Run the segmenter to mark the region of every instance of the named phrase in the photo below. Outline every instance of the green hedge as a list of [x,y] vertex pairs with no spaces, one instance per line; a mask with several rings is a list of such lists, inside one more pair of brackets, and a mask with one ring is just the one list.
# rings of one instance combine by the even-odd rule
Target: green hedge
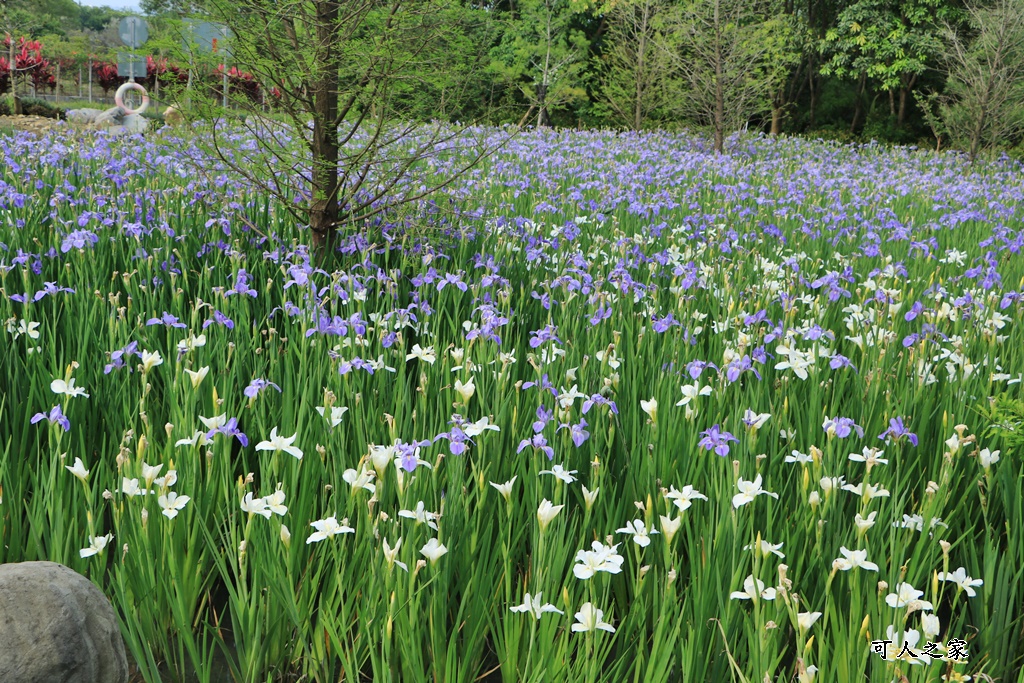
[[[65,115],[63,110],[44,100],[28,97],[20,97],[22,115],[29,115],[38,116],[55,119],[65,119]],[[13,103],[9,94],[0,97],[0,115],[13,115],[14,111]]]

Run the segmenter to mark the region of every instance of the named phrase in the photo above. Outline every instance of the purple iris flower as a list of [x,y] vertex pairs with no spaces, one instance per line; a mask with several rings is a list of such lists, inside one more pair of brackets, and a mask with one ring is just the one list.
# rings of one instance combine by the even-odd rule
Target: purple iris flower
[[61,253],[68,253],[72,248],[83,249],[95,244],[99,241],[99,237],[94,233],[87,230],[77,230],[64,237],[61,247]]
[[830,361],[829,364],[832,369],[836,369],[848,367],[852,367],[856,373],[856,368],[848,358],[840,354],[835,354],[830,357]]
[[[603,302],[602,302],[596,312],[589,319],[591,326],[596,326],[603,320],[610,318],[613,312],[612,307],[606,307]],[[532,339],[531,344],[532,346]]]
[[280,393],[282,392],[281,388],[276,384],[261,378],[257,378],[252,380],[248,386],[243,390],[243,394],[250,399],[254,399],[261,393],[269,387],[273,387]]
[[863,438],[864,432],[863,428],[856,424],[852,418],[842,417],[837,417],[824,420],[823,428],[827,433],[831,431],[839,438],[848,438],[852,432],[855,430],[859,438]]
[[554,340],[559,343],[563,342],[556,336],[557,328],[554,326],[549,324],[540,330],[530,332],[531,338],[529,343],[532,348],[537,348],[546,342]]
[[313,272],[313,268],[307,264],[295,264],[288,268],[288,273],[292,278],[285,283],[283,288],[286,289],[293,285],[304,286],[309,285],[309,275]]
[[737,381],[743,372],[749,371],[754,373],[759,381],[761,376],[753,366],[751,359],[749,355],[745,355],[741,358],[730,363],[726,368],[726,377],[729,382],[733,383]]
[[599,394],[595,394],[584,400],[582,407],[582,414],[587,414],[594,405],[605,405],[609,407],[612,413],[617,415],[618,411],[615,402],[610,400]]
[[418,453],[418,449],[430,445],[430,441],[426,440],[421,442],[414,442],[407,444],[400,442],[396,443],[395,447],[399,460],[400,458],[402,468],[408,472],[412,472],[417,468],[420,459]]
[[183,323],[181,323],[177,317],[165,311],[164,311],[159,319],[155,317],[147,320],[146,325],[149,326],[162,324],[168,327],[179,328],[185,328],[188,326]]
[[552,303],[552,301],[549,293],[546,292],[542,294],[540,294],[534,290],[530,292],[532,298],[540,301],[542,306],[547,310],[550,310]]
[[126,360],[136,356],[142,356],[138,350],[138,342],[133,341],[121,349],[116,350],[110,353],[111,360],[110,364],[105,365],[104,370],[104,374],[108,374],[113,370],[125,367],[129,367],[129,373],[132,369],[127,365]]
[[904,426],[903,418],[898,416],[889,420],[889,428],[877,437],[881,440],[884,440],[888,442],[890,438],[892,439],[899,440],[904,437],[915,447],[919,444],[917,435],[911,432]]
[[233,329],[235,325],[233,321],[218,310],[214,310],[214,318],[204,322],[202,328],[204,330],[208,327],[216,322],[230,329]]
[[421,287],[425,284],[431,284],[439,278],[439,275],[434,267],[430,267],[425,274],[414,276],[411,280],[412,284],[417,287]]
[[468,447],[469,438],[457,423],[447,432],[439,434],[435,437],[435,441],[443,438],[449,440],[449,449],[452,455],[460,455],[464,454]]
[[715,424],[709,429],[701,433],[703,437],[698,444],[707,450],[714,450],[717,455],[724,457],[730,453],[729,441],[738,442],[739,440],[730,433],[721,431],[719,425]]
[[653,328],[656,333],[663,333],[670,329],[673,326],[679,326],[680,324],[674,317],[671,312],[663,318],[652,318]]
[[540,382],[528,381],[523,383],[522,388],[526,390],[535,386],[539,386],[542,390],[546,390],[551,392],[553,396],[558,396],[558,393],[553,384],[549,381],[547,373],[543,374]]
[[56,405],[47,413],[41,412],[36,414],[31,418],[30,423],[35,424],[43,420],[47,420],[52,424],[57,423],[63,428],[65,432],[69,431],[71,427],[70,421],[63,413],[60,405]]
[[588,424],[585,419],[581,418],[579,423],[570,425],[566,423],[560,425],[558,429],[560,430],[566,428],[570,429],[570,435],[574,445],[578,448],[589,438],[590,433],[584,429]]
[[437,283],[437,289],[439,292],[443,290],[446,285],[453,285],[463,292],[467,291],[468,287],[457,274],[446,273],[443,279]]
[[236,278],[234,286],[225,292],[225,296],[229,296],[237,294],[247,295],[254,298],[257,297],[257,291],[249,287],[249,276],[244,269],[239,269]]
[[554,453],[553,449],[548,445],[544,436],[540,434],[536,434],[530,439],[525,439],[520,442],[517,449],[517,453],[521,453],[525,448],[530,447],[544,452],[550,460],[553,460]]
[[210,430],[206,435],[206,439],[212,439],[215,434],[219,433],[230,437],[235,436],[244,448],[248,446],[248,437],[238,429],[238,418],[232,417],[222,426]]
[[687,364],[686,369],[691,378],[695,380],[699,378],[704,370],[709,367],[717,369],[717,366],[711,363],[699,360],[694,360]]
[[36,302],[47,296],[54,296],[63,292],[74,294],[75,290],[71,288],[57,286],[55,282],[44,282],[44,287],[35,293],[32,300]]
[[920,301],[916,301],[912,306],[910,310],[904,316],[905,320],[909,322],[913,320],[924,311],[924,305]]
[[553,411],[546,408],[542,405],[538,406],[536,413],[537,420],[532,423],[532,428],[535,434],[541,432],[549,422],[553,419],[554,415]]

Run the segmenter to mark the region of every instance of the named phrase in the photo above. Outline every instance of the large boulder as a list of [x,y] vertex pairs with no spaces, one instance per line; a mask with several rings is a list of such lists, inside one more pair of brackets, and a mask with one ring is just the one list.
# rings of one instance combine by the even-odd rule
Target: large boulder
[[102,112],[93,119],[92,125],[97,128],[107,128],[115,126],[122,126],[124,122],[125,116],[124,110],[116,106]]
[[0,565],[0,680],[4,683],[127,683],[128,669],[123,641],[116,616],[110,603],[98,588],[87,579],[65,566],[50,562],[26,562]]
[[99,115],[103,114],[103,110],[90,108],[84,108],[80,109],[71,109],[66,111],[66,121],[78,124],[86,124],[93,123]]
[[126,133],[144,133],[147,129],[149,123],[147,119],[140,115],[136,114],[126,115],[123,119],[123,127]]

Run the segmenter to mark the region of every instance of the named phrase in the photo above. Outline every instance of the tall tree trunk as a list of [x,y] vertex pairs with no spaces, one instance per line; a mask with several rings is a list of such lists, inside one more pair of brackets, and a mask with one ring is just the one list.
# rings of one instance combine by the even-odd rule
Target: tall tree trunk
[[854,115],[850,127],[850,133],[854,134],[863,110],[863,98],[866,87],[866,74],[862,74],[856,94]]
[[771,126],[770,135],[777,136],[781,134],[781,125],[783,117],[783,105],[781,92],[772,99],[771,107],[772,111]]
[[[9,71],[10,81],[9,85],[10,89],[10,94],[15,101],[13,106],[17,107],[17,103],[15,81],[15,53],[13,36],[8,35],[8,39],[10,40],[9,49]],[[21,112],[13,112],[17,114]]]
[[320,54],[318,62],[323,66],[312,86],[314,102],[312,144],[312,192],[309,215],[314,247],[322,261],[333,248],[335,234],[339,220],[339,145],[337,121],[338,115],[339,66],[337,62],[336,35],[340,13],[340,0],[316,0],[316,31]]
[[979,111],[975,114],[977,118],[969,139],[969,158],[972,163],[976,160],[979,150],[980,152],[983,133],[987,121],[989,96],[992,90],[992,81],[990,80],[982,99]]
[[721,28],[719,12],[720,0],[715,0],[714,11],[715,51],[715,101],[714,124],[714,143],[715,151],[720,154],[724,152],[724,135],[725,119],[724,110],[723,71],[721,43]]
[[905,119],[908,100],[918,76],[914,75],[900,88],[899,99],[899,104],[897,118],[897,127],[902,129]]
[[818,89],[816,86],[816,78],[813,63],[808,74],[808,83],[810,96],[808,118],[808,127],[813,129],[816,123],[816,111],[818,95]]
[[646,82],[645,63],[649,15],[646,3],[642,9],[642,24],[639,33],[640,38],[637,53],[638,58],[635,72],[635,85],[633,121],[633,130],[640,131],[643,121],[643,99],[645,95],[643,86]]
[[546,97],[547,85],[542,83],[537,86],[538,106],[537,128],[550,125],[550,121],[546,104]]

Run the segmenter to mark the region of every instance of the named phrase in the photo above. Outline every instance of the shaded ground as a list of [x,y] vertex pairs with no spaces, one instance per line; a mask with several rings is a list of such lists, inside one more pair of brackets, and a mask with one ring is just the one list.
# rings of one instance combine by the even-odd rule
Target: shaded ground
[[63,123],[55,119],[35,115],[9,116],[0,116],[0,130],[7,129],[13,129],[21,131],[26,131],[41,135],[56,128]]

